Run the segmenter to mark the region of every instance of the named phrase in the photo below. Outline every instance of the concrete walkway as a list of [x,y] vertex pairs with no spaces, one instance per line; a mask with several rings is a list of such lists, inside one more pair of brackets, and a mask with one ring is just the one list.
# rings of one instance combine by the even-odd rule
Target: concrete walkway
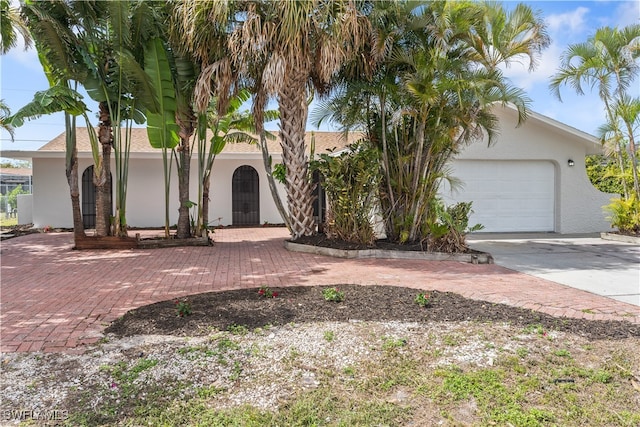
[[496,265],[475,265],[457,262],[404,260],[349,260],[285,251],[282,241],[289,236],[283,228],[216,229],[214,247],[192,247],[145,250],[101,251],[72,251],[73,239],[71,233],[34,234],[4,241],[1,246],[0,307],[0,351],[5,352],[26,351],[83,352],[83,346],[99,340],[105,327],[112,321],[133,308],[160,301],[203,292],[250,288],[265,285],[273,287],[301,285],[362,284],[405,286],[426,290],[452,291],[469,298],[527,308],[557,316],[603,320],[624,320],[640,324],[640,307],[572,288]]

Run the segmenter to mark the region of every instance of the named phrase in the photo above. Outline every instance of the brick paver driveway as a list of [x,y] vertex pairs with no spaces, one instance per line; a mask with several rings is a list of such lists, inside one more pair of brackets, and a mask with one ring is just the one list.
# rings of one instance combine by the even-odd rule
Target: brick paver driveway
[[2,352],[25,351],[55,351],[82,352],[84,346],[99,340],[105,327],[112,321],[133,308],[160,301],[203,292],[266,286],[318,285],[350,283],[406,286],[418,289],[456,292],[466,297],[533,309],[553,315],[581,318],[623,320],[640,323],[640,307],[581,291],[493,265],[475,265],[449,261],[387,260],[348,260],[285,251],[282,241],[288,237],[287,229],[276,228],[216,229],[214,247],[194,247],[140,250],[106,251],[72,251],[73,239],[71,233],[34,234],[4,241],[1,246],[0,343]]

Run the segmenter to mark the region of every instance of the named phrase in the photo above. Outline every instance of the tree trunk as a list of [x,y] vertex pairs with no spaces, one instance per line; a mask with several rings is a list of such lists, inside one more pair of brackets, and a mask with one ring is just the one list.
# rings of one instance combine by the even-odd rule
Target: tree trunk
[[85,237],[84,226],[80,202],[80,198],[78,176],[77,149],[75,146],[70,157],[70,164],[67,165],[66,172],[67,179],[69,186],[72,208],[74,232],[74,238],[76,239]]
[[261,126],[259,131],[260,135],[260,145],[266,174],[272,198],[281,217],[289,231],[291,233],[292,231],[288,215],[282,203],[273,174],[270,160],[271,158],[269,153],[264,129]]
[[210,175],[207,173],[202,183],[202,200],[198,201],[201,203],[202,221],[202,227],[203,227],[202,231],[208,230],[209,218],[208,220],[209,206],[209,199],[210,179]]
[[307,236],[315,233],[315,222],[313,216],[313,186],[309,179],[305,140],[305,132],[308,109],[306,94],[306,74],[304,70],[294,69],[289,69],[279,94],[278,100],[280,112],[280,135],[283,152],[283,160],[286,167],[286,181],[287,199],[289,210],[289,222],[292,236],[294,240],[302,236]]
[[99,104],[99,131],[98,136],[100,144],[102,148],[102,156],[98,171],[94,171],[94,182],[96,190],[96,236],[106,236],[111,235],[111,217],[112,209],[110,160],[112,139],[110,113],[107,105],[104,101]]
[[180,207],[179,208],[179,214],[177,226],[177,238],[183,239],[191,237],[190,219],[189,215],[190,203],[189,182],[190,168],[190,158],[189,137],[184,138],[181,134],[181,143],[178,149],[178,164],[178,187]]
[[632,168],[633,181],[634,185],[634,190],[636,197],[640,198],[640,183],[638,175],[637,159],[636,146],[635,138],[633,134],[633,129],[631,125],[627,122],[627,126],[629,141],[629,152]]
[[180,128],[179,134],[180,140],[180,144],[177,150],[179,154],[178,157],[178,182],[179,204],[180,202],[176,237],[182,239],[191,237],[195,230],[191,230],[191,222],[189,214],[189,210],[191,206],[190,197],[190,169],[191,157],[190,140],[194,132],[194,126],[196,119],[192,109],[190,108],[183,114],[176,114],[176,121]]

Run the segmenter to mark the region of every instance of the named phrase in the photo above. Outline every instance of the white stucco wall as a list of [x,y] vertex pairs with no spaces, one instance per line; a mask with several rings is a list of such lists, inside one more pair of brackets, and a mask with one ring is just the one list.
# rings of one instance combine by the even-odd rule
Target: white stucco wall
[[[164,201],[164,183],[161,160],[134,157],[130,159],[128,188],[127,211],[126,215],[129,226],[136,227],[159,227],[164,225],[165,206]],[[51,159],[33,158],[34,182],[39,182],[34,188],[33,222],[36,227],[52,226],[69,228],[73,227],[69,190],[65,175],[63,158]],[[211,180],[209,220],[211,225],[232,225],[231,198],[232,174],[238,166],[249,165],[257,170],[259,177],[260,201],[260,221],[275,224],[283,222],[273,202],[261,158],[240,159],[235,156],[220,157],[214,164]],[[174,164],[172,172],[169,214],[171,226],[175,224],[178,218],[178,194],[176,169]],[[197,163],[194,158],[191,165],[190,190],[190,200],[198,203],[198,174]],[[91,159],[81,158],[79,162],[79,181],[81,187],[82,175],[86,168],[92,165]],[[286,194],[283,186],[278,184],[281,197],[286,207]],[[115,174],[115,166],[112,161],[112,173]],[[114,207],[115,205],[115,187],[114,189]]]
[[18,194],[17,197],[17,214],[18,224],[29,224],[33,222],[33,194]]
[[51,159],[33,158],[33,175],[34,179],[33,194],[33,220],[34,226],[39,228],[47,226],[70,228],[73,226],[71,203],[69,193],[69,188],[66,179],[64,157]]
[[[454,167],[462,166],[468,160],[481,161],[485,160],[513,162],[541,161],[553,164],[555,192],[553,231],[560,233],[583,233],[605,231],[611,229],[601,208],[615,195],[602,193],[592,186],[586,174],[585,155],[599,153],[600,147],[579,131],[534,114],[522,127],[516,129],[516,113],[508,109],[497,109],[501,122],[501,133],[495,145],[487,147],[486,143],[478,142],[464,149]],[[260,193],[260,222],[278,223],[282,221],[272,200],[260,154],[232,154],[222,153],[215,162],[211,180],[209,221],[213,225],[232,225],[232,202],[231,191],[233,171],[243,165],[252,166],[258,172]],[[34,186],[33,221],[35,226],[72,227],[72,216],[68,185],[65,177],[63,153],[53,153],[54,159],[33,157]],[[162,167],[159,156],[152,160],[150,153],[132,155],[130,167],[128,208],[127,217],[130,226],[141,227],[155,227],[164,225],[164,204]],[[170,203],[170,221],[172,225],[177,222],[178,210],[176,169],[172,173],[172,185]],[[195,158],[191,166],[190,200],[197,202],[197,166]],[[86,168],[92,164],[91,158],[86,155],[79,160],[79,180]],[[278,184],[282,201],[286,207],[286,194],[283,186]],[[567,163],[570,158],[576,163],[570,168]],[[281,161],[274,156],[274,163]]]
[[[535,116],[530,117],[521,127],[516,127],[517,121],[516,113],[509,109],[499,109],[495,111],[500,118],[501,126],[498,141],[489,148],[486,142],[475,143],[466,148],[457,158],[461,160],[540,160],[552,162],[555,166],[555,232],[564,234],[573,233],[589,233],[609,230],[610,226],[602,209],[614,195],[600,192],[590,182],[586,173],[585,160],[586,155],[599,152],[599,147],[586,141],[576,133],[564,131]],[[568,166],[568,159],[574,160],[574,166]]]

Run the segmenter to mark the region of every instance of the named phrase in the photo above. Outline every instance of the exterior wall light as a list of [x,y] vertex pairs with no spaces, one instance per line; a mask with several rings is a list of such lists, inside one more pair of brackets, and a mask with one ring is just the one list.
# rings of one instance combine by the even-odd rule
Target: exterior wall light
[[569,167],[573,167],[575,164],[574,160],[570,159],[569,158],[568,162],[567,162]]

